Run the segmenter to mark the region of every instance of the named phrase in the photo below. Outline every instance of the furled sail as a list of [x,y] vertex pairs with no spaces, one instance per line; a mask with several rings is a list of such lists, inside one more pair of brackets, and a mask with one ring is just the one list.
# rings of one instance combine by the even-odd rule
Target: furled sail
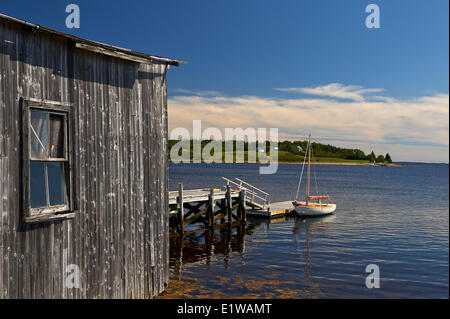
[[310,201],[311,200],[316,200],[327,199],[330,197],[327,195],[324,195],[320,196],[309,196]]

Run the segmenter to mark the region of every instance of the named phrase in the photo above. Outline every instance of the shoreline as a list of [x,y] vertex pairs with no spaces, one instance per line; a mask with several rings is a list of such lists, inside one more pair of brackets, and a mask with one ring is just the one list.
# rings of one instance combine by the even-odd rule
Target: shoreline
[[[402,167],[406,166],[405,164],[387,163],[378,164],[374,165],[370,163],[361,163],[341,162],[311,162],[311,164],[318,165],[338,165],[357,166],[385,166],[398,167]],[[278,164],[303,164],[303,161],[302,163],[298,162],[278,162]]]
[[[374,165],[370,163],[363,163],[341,162],[311,162],[311,164],[318,165],[330,165],[351,166],[380,166],[399,167],[403,167],[407,166],[405,164],[387,163],[383,163]],[[221,162],[217,162],[215,163],[230,164],[267,164],[269,163],[255,162],[249,162],[235,163],[237,162],[229,163]],[[286,165],[301,165],[304,163],[302,162],[272,162],[270,163],[274,163]],[[193,159],[188,161],[183,161],[183,163],[193,163]],[[169,159],[168,161],[169,163],[173,162],[173,161]],[[201,163],[209,163],[203,161]]]

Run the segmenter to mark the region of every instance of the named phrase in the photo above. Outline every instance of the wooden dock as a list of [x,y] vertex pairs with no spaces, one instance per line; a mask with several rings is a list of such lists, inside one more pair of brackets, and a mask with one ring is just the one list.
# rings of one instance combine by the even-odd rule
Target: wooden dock
[[[246,224],[247,219],[247,215],[256,217],[269,218],[277,218],[282,217],[292,212],[292,204],[290,201],[274,203],[270,203],[269,198],[269,193],[263,191],[239,179],[235,181],[226,178],[222,178],[226,181],[225,190],[217,188],[208,188],[188,190],[183,190],[183,184],[179,182],[178,191],[169,192],[169,222],[172,235],[179,235],[183,236],[187,234],[199,231],[212,230],[224,227],[234,227]],[[186,226],[196,222],[203,222],[201,226],[188,232],[185,231]]]
[[246,193],[246,189],[236,190],[232,190],[228,184],[225,191],[213,188],[209,188],[184,191],[182,182],[178,186],[178,191],[173,192],[169,192],[169,223],[171,234],[186,235],[185,228],[188,225],[198,221],[203,222],[204,225],[188,233],[207,230],[213,230],[219,227],[227,226],[232,228],[246,223],[246,207],[245,203]]
[[282,202],[270,203],[266,209],[255,209],[249,208],[246,213],[250,216],[260,217],[265,218],[277,218],[294,213],[292,202],[293,201],[286,201]]
[[[205,189],[183,190],[183,202],[185,203],[202,202],[207,201],[209,197],[212,189],[214,195],[214,199],[217,200],[221,199],[225,199],[227,192],[216,188],[203,188]],[[177,203],[179,196],[179,191],[170,191],[169,194],[169,205],[173,205]],[[231,190],[231,198],[235,198],[239,197],[240,190]],[[176,212],[171,213],[177,213]]]

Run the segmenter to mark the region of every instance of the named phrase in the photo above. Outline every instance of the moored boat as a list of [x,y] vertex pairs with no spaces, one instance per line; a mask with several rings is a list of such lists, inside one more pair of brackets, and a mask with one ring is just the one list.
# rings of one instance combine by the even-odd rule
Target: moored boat
[[[305,154],[304,161],[300,178],[297,192],[296,197],[292,203],[296,212],[298,216],[307,217],[322,216],[332,214],[336,209],[336,204],[328,203],[329,195],[322,195],[310,196],[310,178],[311,156],[311,135],[309,135],[309,140],[307,148],[308,156],[307,186],[306,193],[306,201],[298,201],[297,199],[300,188],[304,168],[306,160],[306,152]],[[317,181],[316,184],[316,190],[318,193],[317,186]],[[321,202],[326,199],[325,203]]]
[[336,209],[336,204],[320,203],[308,203],[307,205],[305,201],[301,202],[302,201],[294,201],[293,203],[296,213],[300,216],[310,217],[317,216],[322,216],[327,215],[333,213]]

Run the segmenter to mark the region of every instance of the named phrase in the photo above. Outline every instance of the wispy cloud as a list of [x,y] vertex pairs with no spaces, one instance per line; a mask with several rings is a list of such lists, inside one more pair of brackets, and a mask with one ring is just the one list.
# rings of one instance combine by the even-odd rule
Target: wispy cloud
[[179,88],[173,90],[174,92],[187,95],[206,96],[222,96],[222,93],[217,91],[201,90],[191,90]]
[[[389,97],[375,100],[358,98],[357,95],[380,92],[381,89],[366,89],[359,87],[353,90],[354,97],[350,98],[344,94],[342,99],[306,98],[292,98],[286,99],[251,96],[226,97],[220,96],[180,95],[169,98],[169,130],[178,127],[192,128],[192,120],[202,120],[203,128],[216,127],[222,130],[228,127],[278,128],[280,139],[288,139],[303,138],[310,132],[316,137],[332,144],[349,147],[358,147],[369,153],[372,149],[377,153],[389,152],[397,160],[448,161],[449,131],[449,93],[437,94],[406,100],[400,100]],[[331,92],[321,96],[330,96]],[[349,87],[340,84],[339,87]]]
[[319,96],[335,98],[340,99],[344,99],[356,101],[363,101],[366,99],[365,95],[371,93],[378,93],[384,91],[383,89],[375,88],[364,88],[360,86],[354,85],[345,85],[338,83],[332,83],[327,85],[321,86],[312,87],[296,88],[276,88],[276,90],[284,92],[289,92],[300,93]]

